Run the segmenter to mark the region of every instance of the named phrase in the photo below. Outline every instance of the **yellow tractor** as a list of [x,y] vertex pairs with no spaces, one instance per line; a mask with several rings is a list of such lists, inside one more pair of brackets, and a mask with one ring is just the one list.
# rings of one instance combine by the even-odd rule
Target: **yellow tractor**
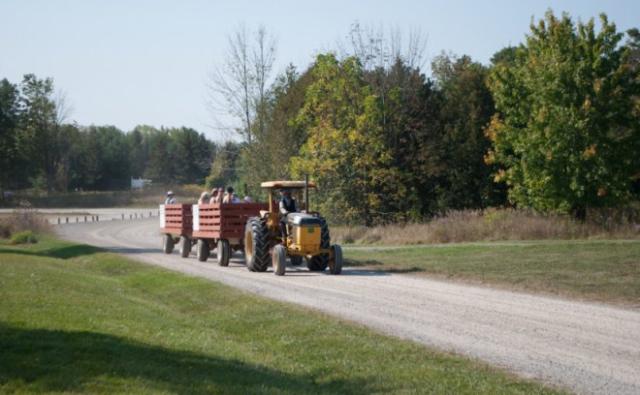
[[[272,181],[264,182],[260,185],[268,191],[269,201],[269,209],[260,212],[260,216],[251,218],[246,222],[244,241],[245,261],[249,271],[264,272],[271,262],[275,275],[284,275],[286,270],[286,260],[288,256],[292,265],[296,266],[302,264],[302,259],[306,259],[308,269],[312,271],[323,271],[328,267],[331,274],[340,274],[342,270],[342,251],[339,245],[331,245],[328,225],[325,220],[320,214],[309,210],[309,188],[316,188],[315,183],[306,181]],[[280,213],[274,194],[278,191],[289,191],[298,203],[302,200],[300,195],[304,192],[304,203],[298,206],[299,212],[293,212],[284,216]]]

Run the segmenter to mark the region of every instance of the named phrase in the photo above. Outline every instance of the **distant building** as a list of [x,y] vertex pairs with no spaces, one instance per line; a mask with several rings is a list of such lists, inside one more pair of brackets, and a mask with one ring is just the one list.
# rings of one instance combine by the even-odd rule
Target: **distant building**
[[149,179],[137,178],[137,179],[132,177],[131,180],[131,189],[142,189],[146,186],[151,185],[152,181]]

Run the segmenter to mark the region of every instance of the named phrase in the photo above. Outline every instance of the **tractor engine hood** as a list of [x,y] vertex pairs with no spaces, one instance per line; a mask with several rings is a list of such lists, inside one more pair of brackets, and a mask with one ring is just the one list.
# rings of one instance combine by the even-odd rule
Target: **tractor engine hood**
[[320,226],[321,223],[319,218],[310,214],[302,213],[291,213],[287,215],[287,220],[289,225],[301,226],[305,226],[316,225]]

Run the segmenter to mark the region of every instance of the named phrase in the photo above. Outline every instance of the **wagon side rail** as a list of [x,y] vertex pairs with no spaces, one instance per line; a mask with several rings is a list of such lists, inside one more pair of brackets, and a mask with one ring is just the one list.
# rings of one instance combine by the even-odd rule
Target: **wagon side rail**
[[161,233],[174,235],[175,236],[187,236],[191,237],[193,226],[192,204],[163,204],[159,206],[159,213],[160,229]]
[[200,238],[236,240],[242,239],[244,232],[244,228],[248,218],[259,215],[260,211],[268,209],[268,205],[264,203],[216,203],[212,204],[194,205],[192,210],[193,214],[193,238]]

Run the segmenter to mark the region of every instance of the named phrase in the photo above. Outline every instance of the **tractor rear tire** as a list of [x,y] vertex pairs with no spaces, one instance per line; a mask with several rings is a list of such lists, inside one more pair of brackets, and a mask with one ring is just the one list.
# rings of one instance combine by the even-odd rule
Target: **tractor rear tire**
[[179,249],[180,255],[182,258],[186,258],[190,255],[192,245],[191,244],[191,240],[186,236],[181,236],[179,242]]
[[290,256],[290,260],[292,265],[295,266],[299,266],[302,264],[303,258],[304,257],[298,256]]
[[272,255],[272,265],[274,270],[274,274],[279,276],[283,276],[286,271],[286,248],[282,244],[278,244],[273,248]]
[[210,251],[209,250],[209,245],[207,241],[203,239],[198,239],[197,242],[196,251],[197,259],[202,262],[204,262],[208,259]]
[[[323,271],[327,268],[328,264],[329,254],[320,254],[307,259],[307,266],[310,271]],[[330,249],[330,235],[328,226],[324,218],[320,217],[321,229],[321,236],[320,249]]]
[[174,242],[172,236],[168,234],[164,234],[163,237],[163,252],[166,254],[171,254],[174,248]]
[[225,267],[229,265],[231,251],[229,241],[225,239],[219,239],[217,245],[217,261],[219,266]]
[[336,275],[341,274],[342,270],[343,262],[343,257],[341,247],[338,245],[332,245],[331,247],[332,253],[328,263],[329,269],[331,274]]
[[265,221],[257,217],[251,217],[248,221],[245,227],[244,250],[245,262],[248,270],[256,272],[262,272],[266,271],[271,260],[269,254],[269,231]]

